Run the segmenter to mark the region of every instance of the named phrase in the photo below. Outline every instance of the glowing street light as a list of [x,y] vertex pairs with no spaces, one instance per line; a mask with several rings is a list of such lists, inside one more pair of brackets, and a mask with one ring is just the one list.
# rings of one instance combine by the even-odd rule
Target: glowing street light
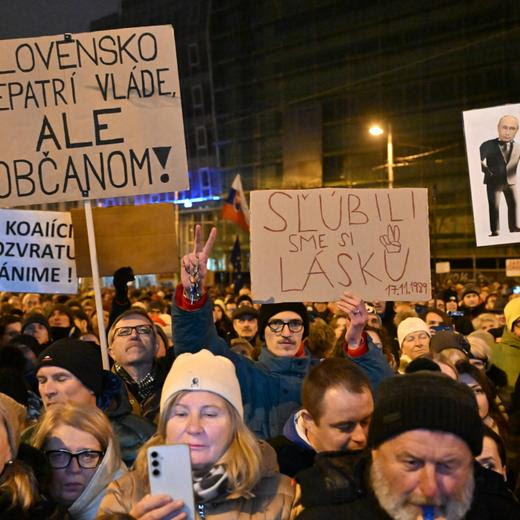
[[[387,134],[387,169],[388,187],[393,188],[394,175],[393,170],[394,164],[393,153],[392,129],[390,124],[388,124],[386,132]],[[375,136],[379,136],[384,134],[385,130],[378,124],[373,124],[369,129],[370,135]]]

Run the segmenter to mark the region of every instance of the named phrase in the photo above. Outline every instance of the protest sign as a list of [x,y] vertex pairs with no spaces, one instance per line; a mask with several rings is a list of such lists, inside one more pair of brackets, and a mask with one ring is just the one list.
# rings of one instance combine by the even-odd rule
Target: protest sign
[[519,277],[520,275],[520,260],[519,258],[515,258],[513,259],[506,259],[505,264],[506,276],[509,277]]
[[0,110],[2,114],[0,166],[0,206],[9,206],[176,191],[189,188],[178,74],[173,30],[171,26],[157,26],[46,37],[0,41]]
[[435,273],[438,274],[445,274],[450,273],[451,269],[450,263],[449,261],[446,261],[442,262],[436,262],[435,267]]
[[[136,206],[118,206],[106,208],[93,208],[93,214],[99,272],[100,276],[110,276],[120,267],[130,265],[136,274],[178,272],[178,254],[175,227],[175,209],[173,204],[153,204]],[[81,210],[71,210],[76,252],[77,271],[79,276],[91,276],[85,212]]]
[[344,290],[348,290],[356,293],[366,300],[426,300],[430,298],[431,288],[427,189],[396,189],[392,190],[358,189],[314,189],[310,190],[271,190],[251,192],[251,266],[252,290],[256,301],[269,302],[300,301],[336,301]]
[[75,293],[77,289],[77,282],[72,224],[69,213],[41,211],[7,210],[0,210],[0,290],[16,292],[57,293]]
[[517,171],[520,160],[520,142],[514,138],[517,134],[520,116],[520,104],[514,104],[467,111],[463,112],[464,128],[475,228],[477,246],[517,243],[520,239],[520,221],[518,217],[516,201],[518,197],[516,183]]

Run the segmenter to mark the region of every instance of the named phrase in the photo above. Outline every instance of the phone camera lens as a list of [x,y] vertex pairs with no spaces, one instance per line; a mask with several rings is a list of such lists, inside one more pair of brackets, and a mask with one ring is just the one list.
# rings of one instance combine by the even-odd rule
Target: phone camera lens
[[152,475],[156,477],[158,477],[160,474],[161,473],[159,469],[155,469],[152,471]]
[[151,464],[152,464],[153,467],[158,467],[160,464],[158,460],[153,460]]
[[158,457],[158,453],[156,451],[152,451],[154,452],[151,452],[151,456],[152,458],[156,458]]

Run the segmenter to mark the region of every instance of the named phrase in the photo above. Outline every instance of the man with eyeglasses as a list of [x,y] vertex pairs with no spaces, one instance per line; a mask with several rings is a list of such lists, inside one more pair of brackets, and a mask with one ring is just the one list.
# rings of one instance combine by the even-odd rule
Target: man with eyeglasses
[[154,324],[146,312],[134,308],[124,312],[117,317],[111,327],[108,334],[108,351],[114,362],[113,371],[123,380],[134,413],[142,416],[155,423],[159,409],[160,393],[169,368],[167,361],[160,362],[155,358],[158,348],[157,338]]
[[[211,302],[202,284],[207,269],[206,265],[216,237],[216,229],[212,230],[206,243],[202,246],[200,226],[195,227],[195,244],[193,252],[183,257],[181,271],[181,283],[177,288],[172,310],[174,346],[176,355],[186,352],[196,352],[204,347],[215,354],[227,357],[235,364],[243,398],[245,421],[258,437],[268,439],[282,434],[285,422],[301,405],[301,388],[303,380],[309,369],[321,361],[312,357],[303,344],[309,329],[309,319],[305,305],[299,302],[263,304],[259,314],[259,335],[264,345],[256,363],[230,351],[225,341],[219,337],[213,323]],[[352,312],[355,319],[359,318],[359,338],[365,322],[363,313],[364,303],[358,298],[346,298],[344,312]],[[366,356],[364,351],[356,361]],[[359,348],[359,340],[354,347]],[[348,344],[349,354],[352,345]]]

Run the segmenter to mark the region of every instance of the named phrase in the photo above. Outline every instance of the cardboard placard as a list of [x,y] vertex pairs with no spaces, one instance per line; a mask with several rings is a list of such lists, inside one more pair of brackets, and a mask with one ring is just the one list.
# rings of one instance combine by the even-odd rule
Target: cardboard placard
[[76,272],[73,234],[70,214],[65,212],[13,210],[0,210],[0,290],[13,292],[58,293],[72,294],[77,292],[78,282]]
[[431,288],[427,189],[366,190],[358,189],[312,189],[308,190],[268,190],[251,192],[251,262],[252,292],[257,302],[310,301],[335,301],[346,290],[353,291],[366,300],[426,300],[430,298]]
[[186,189],[189,185],[179,84],[173,28],[165,25],[77,34],[0,41],[0,110],[2,114],[0,137],[2,152],[0,159],[0,206],[10,206],[167,192]]
[[436,262],[435,266],[435,270],[436,274],[445,274],[450,273],[451,269],[450,262],[448,261],[444,261],[446,262]]
[[[136,274],[143,274],[177,272],[179,263],[175,227],[175,209],[173,204],[153,204],[137,206],[118,206],[106,208],[93,208],[93,213],[99,271],[100,276],[111,276],[119,267],[131,266]],[[86,223],[84,210],[71,210],[76,252],[76,260],[78,276],[91,276]]]
[[517,171],[520,160],[520,142],[518,138],[520,115],[520,103],[467,111],[463,112],[464,128],[476,238],[476,246],[483,246],[520,242],[520,219],[518,215]]
[[515,277],[520,276],[520,261],[519,257],[514,259],[506,259],[505,264],[506,276],[509,277]]

